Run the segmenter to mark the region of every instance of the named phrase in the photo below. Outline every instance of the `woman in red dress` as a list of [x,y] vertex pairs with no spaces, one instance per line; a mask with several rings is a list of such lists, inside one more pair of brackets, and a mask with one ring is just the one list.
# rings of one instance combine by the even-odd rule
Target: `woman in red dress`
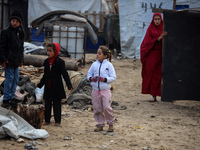
[[162,40],[167,33],[168,32],[163,32],[163,22],[162,17],[160,13],[154,13],[153,18],[146,32],[146,34],[141,45],[140,50],[140,57],[142,65],[142,94],[148,94],[152,95],[152,99],[150,99],[150,102],[154,102],[157,101],[156,96],[161,96],[161,89],[162,69]]

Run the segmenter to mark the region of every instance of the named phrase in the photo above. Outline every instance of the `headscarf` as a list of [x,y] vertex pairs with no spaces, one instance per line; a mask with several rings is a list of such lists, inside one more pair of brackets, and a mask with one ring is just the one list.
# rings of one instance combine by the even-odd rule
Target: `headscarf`
[[[152,20],[148,28],[145,36],[141,45],[140,50],[141,60],[142,62],[143,57],[147,55],[153,47],[156,41],[161,34],[162,34],[163,30],[163,22],[162,17],[160,13],[154,13]],[[154,23],[154,19],[156,15],[160,16],[161,20],[161,21],[160,25],[156,26]]]
[[[52,63],[53,64],[60,51],[60,45],[58,43],[53,43],[55,47],[55,51],[54,52],[56,53],[54,55],[53,57],[48,59],[49,60],[50,70],[51,70]],[[48,82],[48,88],[50,88],[50,78]],[[54,49],[53,50],[54,50]]]
[[49,64],[51,67],[54,62],[60,51],[60,45],[57,43],[53,43],[55,46],[55,52],[54,50],[55,53],[53,57],[51,58],[49,58]]

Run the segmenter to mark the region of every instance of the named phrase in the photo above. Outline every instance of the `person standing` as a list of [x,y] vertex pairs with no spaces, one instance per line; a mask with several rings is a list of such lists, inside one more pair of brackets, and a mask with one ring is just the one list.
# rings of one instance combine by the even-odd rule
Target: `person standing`
[[116,79],[116,74],[113,65],[107,60],[111,54],[108,48],[104,46],[100,46],[97,52],[97,59],[91,66],[87,74],[87,79],[91,81],[91,84],[93,89],[91,94],[92,98],[93,110],[95,119],[98,124],[96,129],[93,130],[96,132],[103,131],[103,127],[105,126],[105,120],[109,126],[107,132],[112,132],[114,131],[113,126],[114,122],[114,118],[113,111],[111,105],[111,98],[112,96],[110,88],[111,88],[111,83],[115,81]]
[[37,85],[38,88],[42,88],[45,84],[43,99],[44,97],[45,103],[45,121],[42,125],[49,125],[50,123],[51,116],[52,104],[53,102],[53,109],[55,124],[55,126],[60,126],[61,120],[61,100],[65,98],[66,98],[66,96],[62,80],[62,76],[64,79],[69,90],[73,90],[72,86],[68,73],[65,68],[65,63],[58,55],[60,51],[60,45],[57,43],[51,43],[47,45],[47,53],[48,57],[44,62],[44,74],[40,81]]
[[156,96],[161,96],[161,89],[162,69],[162,40],[167,34],[167,32],[163,32],[163,22],[162,17],[160,13],[154,13],[153,18],[147,30],[144,38],[140,47],[140,58],[142,65],[142,94],[148,94],[152,95],[152,97],[149,102],[156,102],[157,100]]
[[0,61],[1,65],[5,70],[4,94],[4,97],[2,107],[8,108],[9,106],[13,106],[17,104],[17,100],[15,99],[15,95],[17,84],[19,80],[19,71],[18,67],[22,67],[24,60],[24,46],[23,48],[24,42],[24,33],[22,24],[23,18],[21,11],[17,10],[14,10],[11,15],[10,17],[10,21],[9,26],[5,29],[1,31],[0,42]]

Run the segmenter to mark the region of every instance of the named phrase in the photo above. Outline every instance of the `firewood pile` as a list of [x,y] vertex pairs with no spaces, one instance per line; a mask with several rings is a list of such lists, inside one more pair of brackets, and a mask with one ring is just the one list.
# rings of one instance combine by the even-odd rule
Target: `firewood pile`
[[42,123],[44,119],[44,105],[40,104],[41,105],[29,105],[31,106],[23,104],[19,104],[15,107],[11,107],[10,109],[14,112],[20,116],[35,128],[38,129],[40,129],[42,125]]
[[40,76],[43,72],[44,74],[44,67],[34,67],[30,65],[31,66],[26,66],[20,67],[19,72],[20,75],[25,75],[31,78],[29,79],[31,80],[36,79],[40,79]]
[[[8,108],[20,116],[35,128],[38,129],[40,129],[42,125],[42,123],[44,119],[44,107],[43,103],[39,104],[35,103],[36,99],[34,94],[35,86],[40,80],[42,74],[43,76],[43,67],[34,67],[30,65],[31,66],[27,66],[19,67],[19,75],[20,77],[24,77],[26,79],[26,83],[23,84],[32,83],[28,86],[32,85],[32,88],[29,87],[30,90],[32,90],[32,92],[29,91],[25,88],[24,90],[22,85],[20,89],[19,90],[19,82],[15,95],[18,97],[16,98],[22,100],[22,102],[17,105],[18,106]],[[0,76],[1,74],[0,81],[0,89],[1,93],[0,96],[3,97],[4,85],[4,83],[3,85],[5,79],[4,76],[4,71],[1,67],[0,70]],[[2,100],[4,99],[2,98],[1,98]]]
[[[42,67],[35,67],[31,65],[25,65],[21,67],[19,67],[19,80],[15,95],[17,99],[22,100],[22,102],[17,105],[17,107],[9,108],[24,119],[34,127],[38,129],[41,128],[42,123],[44,115],[43,95],[43,93],[41,97],[42,101],[40,102],[37,101],[36,91],[37,91],[36,85],[39,83],[44,73],[44,68]],[[91,92],[92,88],[89,81],[87,80],[85,75],[79,72],[71,70],[68,70],[68,71],[73,88],[73,91],[69,91],[64,81],[63,82],[65,89],[66,95],[66,99],[63,99],[61,103],[71,105],[76,109],[81,109],[85,110],[85,109],[89,108],[92,103],[91,100]],[[5,78],[4,77],[4,71],[1,67],[0,69],[0,88],[1,86],[0,91],[1,91],[0,95],[3,100],[3,94],[4,89],[3,87]]]

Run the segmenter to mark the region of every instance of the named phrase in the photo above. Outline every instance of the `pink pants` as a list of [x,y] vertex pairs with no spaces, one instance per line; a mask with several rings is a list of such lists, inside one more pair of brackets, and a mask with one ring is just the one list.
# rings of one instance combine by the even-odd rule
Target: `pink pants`
[[94,117],[98,124],[97,127],[102,126],[102,128],[105,124],[104,123],[106,119],[108,125],[112,125],[115,123],[113,122],[114,118],[113,111],[111,107],[111,99],[112,95],[110,90],[109,89],[107,90],[103,90],[101,91],[95,90],[93,88],[92,92],[91,97],[92,95],[92,99],[93,107]]

